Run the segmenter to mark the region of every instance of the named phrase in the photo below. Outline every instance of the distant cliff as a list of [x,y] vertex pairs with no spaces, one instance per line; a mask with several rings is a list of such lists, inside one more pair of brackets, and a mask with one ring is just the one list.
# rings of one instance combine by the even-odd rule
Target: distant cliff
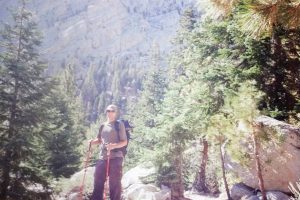
[[[141,1],[137,0],[88,0],[84,1],[80,0],[33,0],[28,7],[36,13],[41,28],[44,34],[43,53],[51,66],[55,68],[64,61],[71,59],[76,59],[78,63],[85,65],[98,59],[98,58],[112,55],[121,57],[128,56],[135,64],[146,65],[149,55],[149,49],[154,45],[158,46],[161,54],[168,53],[171,47],[170,41],[175,34],[177,29],[180,16],[185,8],[193,5],[193,0],[145,0]],[[8,1],[1,0],[1,17],[2,21],[6,21],[7,14],[6,7],[14,8],[17,5],[15,0]]]
[[[160,67],[166,65],[168,53],[172,50],[171,41],[174,37],[178,28],[180,16],[186,8],[194,6],[196,0],[84,0],[31,0],[27,7],[36,14],[39,25],[44,36],[41,53],[43,58],[49,63],[48,73],[53,74],[57,74],[61,69],[70,64],[74,66],[83,101],[87,113],[94,113],[90,119],[93,121],[99,113],[103,111],[103,106],[108,102],[116,99],[121,100],[131,95],[135,95],[141,84],[141,80],[145,70],[154,66]],[[0,17],[3,22],[9,22],[10,17],[6,8],[16,8],[18,0],[0,0]]]

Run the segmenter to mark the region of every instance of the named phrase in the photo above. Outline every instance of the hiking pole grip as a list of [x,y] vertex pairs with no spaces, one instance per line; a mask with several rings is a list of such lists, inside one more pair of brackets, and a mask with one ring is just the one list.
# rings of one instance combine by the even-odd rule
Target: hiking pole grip
[[92,141],[90,141],[89,144],[88,152],[90,152],[92,147]]

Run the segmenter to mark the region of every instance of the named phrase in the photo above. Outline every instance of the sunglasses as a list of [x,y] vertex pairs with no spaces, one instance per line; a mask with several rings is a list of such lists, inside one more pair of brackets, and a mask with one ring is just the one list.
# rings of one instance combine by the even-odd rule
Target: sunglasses
[[106,110],[107,113],[112,112],[113,112],[114,114],[115,110]]

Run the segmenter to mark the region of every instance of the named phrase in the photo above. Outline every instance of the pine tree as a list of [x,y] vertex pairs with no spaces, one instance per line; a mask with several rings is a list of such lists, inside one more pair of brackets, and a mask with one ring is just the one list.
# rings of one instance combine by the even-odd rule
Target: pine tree
[[183,165],[184,161],[183,156],[184,150],[186,149],[188,142],[194,138],[193,132],[189,129],[186,123],[184,114],[185,114],[184,102],[185,100],[185,91],[182,90],[182,84],[180,80],[176,80],[178,82],[169,84],[164,100],[162,104],[162,109],[161,113],[158,118],[158,125],[155,132],[159,135],[159,140],[157,144],[155,149],[159,149],[161,151],[156,152],[156,161],[159,171],[159,179],[161,183],[171,186],[171,199],[184,199],[184,176]]
[[51,96],[46,100],[52,109],[49,111],[47,123],[44,128],[51,127],[51,134],[48,134],[45,142],[44,143],[45,148],[48,153],[48,157],[46,160],[48,167],[53,176],[57,178],[61,176],[68,177],[74,173],[78,168],[81,155],[79,152],[79,147],[81,142],[85,136],[83,132],[85,128],[85,124],[81,100],[77,95],[78,90],[76,85],[74,68],[68,64],[62,75],[58,77],[58,85],[50,92],[52,92]]
[[232,130],[234,130],[230,120],[228,118],[229,113],[225,113],[219,112],[221,113],[216,114],[210,118],[210,124],[207,131],[208,137],[214,143],[218,146],[219,150],[220,159],[222,174],[222,176],[228,200],[232,199],[230,195],[229,188],[226,175],[225,162],[225,156],[226,152],[225,148],[226,144],[232,136]]
[[220,49],[226,49],[228,45],[227,46],[228,39],[224,36],[226,32],[226,27],[222,24],[215,24],[210,21],[203,23],[194,25],[194,30],[186,38],[186,46],[182,53],[182,60],[180,64],[185,67],[181,67],[181,75],[176,79],[183,80],[182,88],[185,98],[183,110],[186,126],[193,132],[195,137],[200,139],[203,144],[202,159],[195,179],[194,188],[202,192],[209,192],[206,181],[206,165],[209,158],[208,151],[209,145],[213,143],[208,137],[207,129],[210,125],[210,118],[221,110],[224,104],[224,92],[227,89],[232,87],[234,80],[232,77],[233,64],[225,60],[223,53]]
[[230,27],[235,27],[240,29],[244,33],[239,38],[244,38],[246,50],[241,54],[245,59],[244,64],[244,68],[252,69],[258,72],[256,76],[251,78],[256,79],[258,88],[267,94],[261,103],[260,108],[266,110],[270,116],[280,120],[284,120],[290,123],[296,124],[300,121],[296,113],[299,113],[299,101],[300,97],[299,84],[299,66],[300,64],[296,41],[299,41],[299,30],[300,26],[299,15],[300,11],[298,2],[294,1],[243,1],[239,2],[234,0],[223,1],[217,0],[210,0],[220,9],[224,11],[229,15],[224,19],[230,21]]
[[41,102],[48,90],[47,85],[47,80],[43,77],[43,73],[45,66],[39,58],[38,49],[41,42],[40,35],[37,28],[37,24],[32,20],[32,13],[25,9],[25,1],[22,1],[22,7],[13,15],[14,25],[5,25],[2,36],[2,47],[0,64],[1,68],[0,89],[0,104],[1,114],[0,123],[1,129],[0,152],[0,171],[1,175],[0,192],[0,199],[20,199],[24,198],[33,199],[34,192],[26,188],[36,183],[39,183],[46,187],[47,184],[46,177],[40,176],[39,169],[33,168],[31,163],[35,161],[31,157],[35,151],[34,140],[36,131],[44,117],[43,113],[46,107],[42,107]]
[[141,92],[139,95],[138,101],[128,105],[129,109],[128,110],[129,114],[128,115],[129,118],[135,126],[134,131],[134,140],[132,140],[129,150],[129,165],[134,164],[138,161],[143,161],[151,159],[150,157],[153,155],[153,148],[159,138],[156,136],[154,128],[157,126],[157,116],[159,115],[166,90],[167,85],[166,81],[165,72],[161,69],[156,69],[150,72],[144,77],[144,81]]
[[67,99],[62,95],[62,91],[58,90],[53,92],[53,94],[48,101],[52,103],[52,104],[49,103],[52,109],[49,113],[50,116],[45,129],[48,127],[52,127],[49,134],[47,135],[44,146],[47,153],[48,153],[48,157],[46,161],[48,167],[53,176],[57,178],[61,176],[68,177],[74,173],[78,169],[79,165],[80,154],[78,148],[83,136],[80,130],[76,129],[75,118],[75,116],[72,116],[72,111]]
[[[231,112],[235,119],[235,121],[239,120],[245,127],[249,127],[251,131],[251,135],[253,150],[254,159],[256,163],[256,167],[257,177],[263,200],[267,200],[266,193],[264,186],[264,182],[262,174],[263,173],[262,169],[261,160],[259,153],[262,145],[261,139],[259,136],[259,132],[260,124],[256,124],[255,118],[259,116],[260,112],[257,108],[257,104],[262,97],[262,93],[257,91],[255,87],[255,82],[247,82],[240,86],[238,94],[233,97],[229,97],[228,102],[232,110]],[[232,145],[238,145],[237,143]]]
[[[251,2],[244,2],[243,6],[237,7],[237,14],[240,18],[235,20],[238,21],[242,30],[251,37],[261,40],[265,45],[261,52],[258,48],[256,53],[261,54],[256,59],[261,62],[259,64],[263,76],[260,76],[257,80],[260,86],[259,86],[267,95],[265,99],[266,105],[263,106],[272,112],[269,113],[280,120],[284,120],[299,121],[298,117],[295,116],[295,112],[299,112],[299,109],[297,105],[300,99],[299,82],[298,78],[300,61],[296,51],[297,46],[293,41],[298,40],[300,24],[298,17],[300,12],[299,3],[287,1],[278,1],[266,2],[255,1]],[[255,17],[256,20],[251,20]]]

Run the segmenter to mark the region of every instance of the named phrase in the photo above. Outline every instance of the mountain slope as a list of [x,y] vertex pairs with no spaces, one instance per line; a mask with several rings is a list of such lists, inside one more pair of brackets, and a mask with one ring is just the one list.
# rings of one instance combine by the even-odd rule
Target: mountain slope
[[[192,7],[195,0],[84,0],[32,0],[27,7],[35,13],[40,27],[44,36],[42,48],[42,55],[49,65],[48,69],[48,73],[53,74],[59,73],[62,68],[69,64],[73,65],[75,69],[81,96],[84,102],[87,113],[94,112],[94,120],[105,104],[130,95],[135,95],[141,84],[141,80],[146,69],[154,66],[158,67],[166,65],[168,53],[172,50],[171,40],[175,35],[178,28],[180,16],[187,7]],[[15,8],[17,4],[17,0],[5,1],[7,0],[0,0],[0,14],[1,20],[5,22],[9,21],[10,17],[6,8]],[[115,72],[119,69],[122,72]]]
[[[28,7],[36,13],[41,28],[44,34],[43,52],[50,64],[56,68],[55,64],[59,64],[63,61],[70,58],[78,59],[80,63],[87,63],[97,59],[99,56],[103,57],[107,55],[121,56],[130,55],[134,63],[144,63],[147,61],[146,54],[154,43],[158,44],[162,54],[169,52],[170,48],[170,40],[174,35],[178,26],[179,17],[185,8],[192,5],[193,1],[177,0],[146,0],[142,1],[132,0],[91,0],[87,1],[75,0],[53,0],[49,1],[41,0],[33,0]],[[1,18],[4,22],[7,16],[7,12],[4,7],[13,7],[16,1],[9,1],[1,0]]]

